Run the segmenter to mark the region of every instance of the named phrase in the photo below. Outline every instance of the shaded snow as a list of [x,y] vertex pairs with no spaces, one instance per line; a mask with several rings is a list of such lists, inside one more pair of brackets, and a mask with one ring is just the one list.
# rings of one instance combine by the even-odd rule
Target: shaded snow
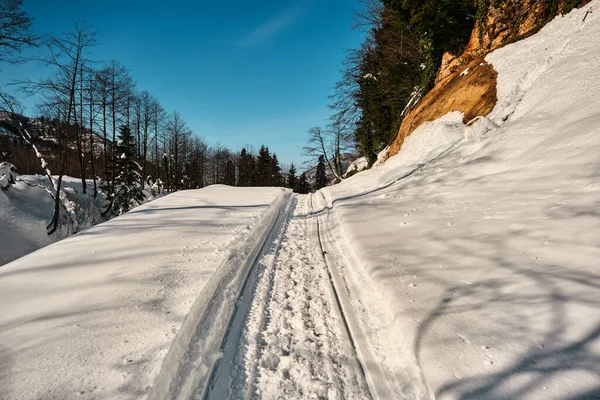
[[[0,244],[0,266],[14,260],[51,243],[52,239],[47,235],[46,226],[52,214],[53,206],[53,201],[44,189],[30,186],[21,181],[11,186],[9,190],[0,191]],[[33,185],[38,183],[38,178],[20,176],[19,178]]]

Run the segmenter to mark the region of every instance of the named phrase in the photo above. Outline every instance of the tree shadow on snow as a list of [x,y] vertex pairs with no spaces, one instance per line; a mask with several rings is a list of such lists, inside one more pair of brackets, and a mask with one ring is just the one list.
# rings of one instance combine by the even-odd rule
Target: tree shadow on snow
[[[375,280],[395,287],[393,292],[401,306],[396,315],[410,316],[418,323],[413,350],[426,379],[432,381],[435,396],[442,399],[494,399],[547,398],[566,400],[600,399],[600,271],[593,265],[595,233],[600,220],[599,203],[589,204],[589,195],[579,202],[579,189],[560,185],[566,182],[577,182],[582,188],[587,181],[592,185],[597,179],[590,168],[564,169],[564,182],[554,182],[550,171],[542,165],[520,174],[526,166],[497,161],[493,154],[482,156],[476,154],[466,160],[458,157],[424,166],[433,173],[416,175],[369,192],[335,200],[343,202],[335,209],[351,219],[356,228],[350,231],[360,240],[370,236],[371,248],[361,248],[367,260],[372,252],[378,261],[377,265],[369,264],[369,273]],[[514,187],[516,191],[490,195],[500,183],[504,189]],[[461,365],[462,355],[459,351],[466,352],[465,362],[482,362],[478,365]],[[384,250],[391,245],[396,246],[398,253],[386,255]],[[551,236],[565,229],[573,233],[559,234],[556,243]],[[380,221],[375,234],[370,227],[375,221]],[[539,180],[526,181],[532,172]],[[458,371],[448,370],[452,364],[458,366]],[[368,214],[363,212],[371,204]]]

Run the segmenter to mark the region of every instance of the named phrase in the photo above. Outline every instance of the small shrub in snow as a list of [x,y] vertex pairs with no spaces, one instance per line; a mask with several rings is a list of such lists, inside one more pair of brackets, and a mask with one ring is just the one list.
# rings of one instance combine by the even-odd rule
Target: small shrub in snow
[[11,185],[15,184],[16,180],[16,168],[13,164],[6,162],[2,162],[0,165],[0,189],[7,190]]

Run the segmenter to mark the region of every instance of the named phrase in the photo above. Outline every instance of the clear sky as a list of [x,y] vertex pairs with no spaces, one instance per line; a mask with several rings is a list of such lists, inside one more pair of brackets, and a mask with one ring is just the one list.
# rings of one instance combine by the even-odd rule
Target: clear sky
[[[257,148],[264,143],[285,163],[303,161],[300,155],[310,127],[323,124],[328,115],[327,98],[339,77],[345,50],[359,46],[364,33],[352,30],[353,13],[361,6],[359,0],[242,0],[214,1],[169,0],[24,0],[24,8],[34,20],[34,32],[57,34],[71,30],[74,21],[84,20],[97,30],[99,45],[94,48],[92,58],[96,60],[118,60],[129,69],[140,90],[147,90],[157,97],[168,111],[178,110],[196,134],[206,139],[209,144],[219,143],[237,151],[244,145],[251,144]],[[34,63],[17,66],[2,66],[0,84],[15,79],[43,77],[50,72]],[[28,99],[24,102],[27,114],[34,114],[34,99]]]

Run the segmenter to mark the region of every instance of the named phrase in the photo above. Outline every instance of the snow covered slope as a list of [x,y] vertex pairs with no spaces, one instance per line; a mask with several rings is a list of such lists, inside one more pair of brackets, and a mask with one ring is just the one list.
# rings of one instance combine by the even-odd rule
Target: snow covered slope
[[273,201],[283,193],[283,189],[267,188],[249,189],[214,186],[200,190],[175,193],[142,206],[129,213],[35,252],[0,268],[0,399],[60,399],[81,398],[132,399],[144,396],[153,384],[171,344],[200,293],[214,275],[219,265],[229,257],[228,244],[252,239],[261,217]]
[[[70,210],[73,225],[60,227],[53,235],[48,236],[46,226],[52,217],[54,205],[48,189],[49,185],[48,179],[42,175],[18,175],[16,183],[5,191],[0,191],[0,266],[47,245],[70,236],[74,230],[81,231],[104,221],[113,216],[102,216],[101,212],[106,208],[106,200],[103,192],[99,191],[97,198],[93,199],[93,180],[87,180],[88,189],[87,194],[82,193],[81,179],[63,175],[62,189],[71,205]],[[143,192],[146,196],[145,201],[151,201],[163,195],[152,196],[150,188],[147,184]]]
[[[379,167],[362,173],[323,191],[329,201],[331,226],[344,241],[349,266],[346,277],[355,308],[390,379],[403,377],[401,371],[413,370],[422,374],[424,384],[437,399],[555,399],[600,398],[600,143],[600,0],[552,21],[535,36],[498,50],[486,57],[498,72],[498,104],[491,114],[469,130],[469,139],[460,114],[454,113],[420,127],[407,139],[401,152]],[[594,12],[582,19],[592,7]]]
[[[53,242],[47,234],[46,226],[52,216],[53,202],[49,195],[41,188],[28,185],[20,180],[7,191],[0,191],[0,266],[47,245]],[[37,177],[19,177],[34,185],[37,184]]]

